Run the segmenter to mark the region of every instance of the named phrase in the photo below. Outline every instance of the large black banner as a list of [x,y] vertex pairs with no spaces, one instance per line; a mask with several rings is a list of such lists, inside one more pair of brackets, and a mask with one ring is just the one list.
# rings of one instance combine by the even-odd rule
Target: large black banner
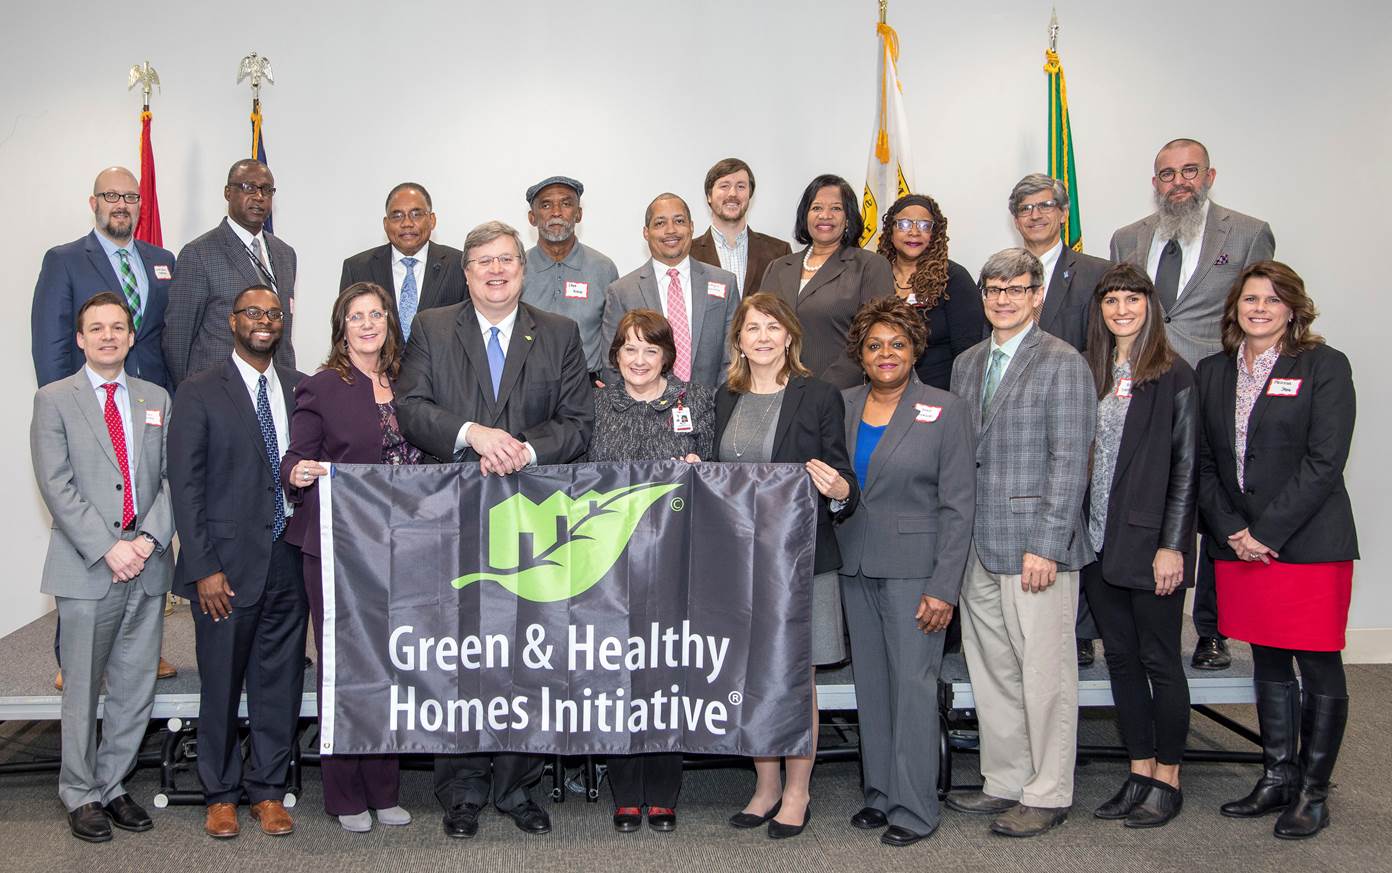
[[675,751],[746,755],[798,755],[810,752],[810,602],[816,497],[801,464],[696,464],[668,461],[541,467],[508,477],[482,476],[476,464],[408,467],[337,465],[320,484],[324,611],[322,754],[512,751],[571,754]]

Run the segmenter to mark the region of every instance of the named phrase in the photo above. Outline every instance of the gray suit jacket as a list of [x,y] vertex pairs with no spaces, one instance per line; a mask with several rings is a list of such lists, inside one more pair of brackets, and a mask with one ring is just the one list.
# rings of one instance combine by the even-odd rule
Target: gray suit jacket
[[[190,242],[182,250],[166,308],[163,347],[171,382],[175,387],[190,375],[215,364],[222,364],[232,355],[232,339],[227,323],[236,296],[251,285],[269,284],[256,268],[246,247],[224,219],[217,227]],[[292,343],[293,301],[296,271],[296,254],[290,246],[268,232],[263,232],[276,287],[285,312],[283,337],[275,354],[275,363],[294,369],[295,356]]]
[[[53,518],[52,531],[40,591],[54,596],[93,600],[102,598],[113,584],[111,572],[102,558],[119,539],[132,539],[140,531],[151,533],[161,544],[135,581],[150,596],[170,591],[174,559],[169,546],[175,534],[165,464],[165,436],[172,401],[162,387],[127,375],[134,453],[129,463],[138,508],[133,531],[121,532],[123,480],[100,404],[84,369],[70,376],[40,388],[35,396],[31,433],[31,457],[39,490]],[[148,414],[158,411],[160,427],[147,422]]]
[[[841,519],[836,529],[842,557],[841,575],[860,573],[873,578],[922,580],[922,593],[954,604],[957,600],[971,544],[975,511],[974,434],[967,404],[946,391],[924,385],[913,376],[870,459],[865,480],[861,481],[861,501],[855,512]],[[850,456],[854,459],[869,386],[859,386],[842,391],[846,409],[846,441]]]
[[[690,258],[692,359],[691,382],[714,388],[724,383],[729,362],[728,334],[740,297],[737,281],[732,273]],[[605,311],[601,331],[601,348],[605,350],[606,383],[618,377],[607,362],[607,352],[624,313],[633,309],[646,308],[664,312],[652,261],[650,259],[637,269],[613,282],[606,291]],[[717,294],[713,290],[716,285],[724,285],[723,293]]]
[[1111,262],[1075,251],[1065,246],[1054,269],[1037,324],[1046,331],[1063,340],[1080,352],[1085,351],[1093,296],[1100,279],[1113,266]]
[[[1165,318],[1168,338],[1175,351],[1195,368],[1203,358],[1221,351],[1221,318],[1226,295],[1245,266],[1274,257],[1274,236],[1268,222],[1224,208],[1211,201],[1196,270],[1180,293],[1173,310]],[[1158,218],[1156,213],[1114,232],[1110,244],[1110,259],[1117,263],[1130,263],[1145,272]]]
[[988,338],[960,355],[954,362],[951,391],[965,401],[977,436],[975,551],[987,571],[997,574],[1020,574],[1025,551],[1056,561],[1060,571],[1077,570],[1094,559],[1082,511],[1098,405],[1093,377],[1082,355],[1059,339],[1033,326],[1022,340],[983,417],[980,403],[992,340]]

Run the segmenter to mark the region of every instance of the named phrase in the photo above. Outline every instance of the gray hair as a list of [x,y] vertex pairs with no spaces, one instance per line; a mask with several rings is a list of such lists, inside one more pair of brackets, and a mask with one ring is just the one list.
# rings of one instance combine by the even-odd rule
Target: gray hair
[[1043,191],[1052,191],[1053,197],[1061,210],[1068,210],[1070,203],[1067,188],[1062,182],[1042,173],[1031,173],[1019,181],[1012,190],[1009,197],[1008,206],[1011,216],[1015,214],[1018,207],[1025,198]]
[[1043,285],[1043,268],[1040,260],[1024,248],[1007,248],[990,256],[982,268],[978,286],[984,289],[988,280],[992,279],[1008,281],[1020,275],[1029,274],[1032,285]]
[[467,264],[471,251],[505,236],[511,237],[515,244],[519,260],[525,260],[524,246],[518,231],[510,225],[504,222],[496,220],[491,220],[478,225],[468,233],[463,245],[462,261]]

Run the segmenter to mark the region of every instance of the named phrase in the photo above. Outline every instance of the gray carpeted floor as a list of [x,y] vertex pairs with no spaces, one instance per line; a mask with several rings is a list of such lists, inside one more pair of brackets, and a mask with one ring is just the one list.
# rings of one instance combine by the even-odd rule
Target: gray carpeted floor
[[[476,840],[454,842],[443,837],[427,771],[403,773],[403,804],[418,816],[411,827],[348,835],[321,811],[317,769],[307,767],[303,800],[296,809],[297,833],[277,840],[258,833],[243,814],[244,834],[234,842],[215,842],[201,834],[201,807],[151,808],[157,827],[146,834],[117,833],[113,842],[97,846],[80,843],[68,834],[53,772],[0,776],[0,871],[172,871],[217,870],[407,871],[424,870],[704,871],[767,873],[771,871],[930,870],[1006,872],[1200,870],[1204,871],[1392,871],[1392,833],[1378,811],[1387,800],[1388,737],[1392,735],[1392,666],[1349,667],[1353,712],[1331,802],[1334,825],[1315,840],[1288,844],[1269,835],[1274,820],[1240,821],[1219,817],[1216,805],[1246,792],[1258,774],[1254,766],[1194,763],[1185,770],[1186,811],[1174,824],[1157,831],[1131,831],[1091,818],[1091,810],[1119,785],[1125,765],[1115,761],[1083,762],[1078,768],[1075,813],[1063,827],[1034,841],[1012,841],[987,834],[986,821],[948,812],[934,837],[904,851],[882,847],[875,836],[853,829],[846,819],[859,808],[858,769],[854,763],[824,764],[814,774],[812,824],[803,836],[775,844],[760,831],[739,833],[724,823],[742,805],[754,782],[750,770],[689,771],[682,792],[679,829],[674,834],[615,834],[609,825],[609,793],[595,805],[573,796],[561,805],[547,802],[556,830],[547,837],[525,837],[504,818],[486,814]],[[58,736],[54,723],[11,722],[0,725],[0,762],[56,752]],[[1198,716],[1191,737],[1191,747],[1244,748],[1242,741]],[[1088,743],[1114,743],[1116,735],[1106,712],[1089,712],[1081,739]],[[157,787],[157,772],[141,769],[128,787],[145,803]],[[977,778],[974,755],[957,755],[959,782]],[[1232,706],[1222,711],[1253,725],[1252,707]]]

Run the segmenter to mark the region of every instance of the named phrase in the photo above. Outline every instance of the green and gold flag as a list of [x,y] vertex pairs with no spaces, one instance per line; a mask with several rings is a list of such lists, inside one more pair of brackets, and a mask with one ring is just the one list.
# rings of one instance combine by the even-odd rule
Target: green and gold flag
[[1079,194],[1064,72],[1057,52],[1051,48],[1046,50],[1046,62],[1043,68],[1047,78],[1048,88],[1048,174],[1064,184],[1068,192],[1070,207],[1067,225],[1061,229],[1063,244],[1081,253],[1083,246]]

